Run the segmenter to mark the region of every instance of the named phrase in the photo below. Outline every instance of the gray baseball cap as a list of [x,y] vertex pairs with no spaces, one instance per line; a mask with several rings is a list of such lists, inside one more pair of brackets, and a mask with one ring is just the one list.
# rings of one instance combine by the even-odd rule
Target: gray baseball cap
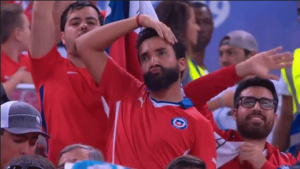
[[255,51],[258,52],[258,45],[256,40],[253,35],[250,34],[250,33],[243,30],[237,30],[229,33],[221,40],[220,45],[221,46],[225,45],[234,46],[251,51]]
[[51,137],[46,133],[42,131],[42,119],[40,114],[37,109],[36,109],[31,105],[25,102],[19,101],[10,101],[1,105],[1,129],[4,129],[13,134],[38,133],[47,138]]

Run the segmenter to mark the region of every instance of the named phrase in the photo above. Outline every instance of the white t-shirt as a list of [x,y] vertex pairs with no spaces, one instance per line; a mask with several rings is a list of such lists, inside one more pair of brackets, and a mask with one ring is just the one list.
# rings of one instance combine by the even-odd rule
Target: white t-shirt
[[[222,129],[226,130],[227,129],[232,129],[236,130],[237,129],[236,125],[236,121],[233,119],[231,111],[232,111],[232,109],[228,107],[223,107],[213,111],[213,113],[214,119],[219,128]],[[279,118],[281,110],[282,104],[282,95],[289,95],[289,93],[286,85],[284,80],[283,79],[278,81],[274,80],[271,80],[273,83],[277,92],[278,96],[278,107],[276,113],[278,114],[278,118]],[[228,88],[210,100],[218,99],[216,98],[218,98],[222,96],[226,91],[231,90],[235,91],[238,85],[239,84],[237,84],[233,86]],[[273,132],[275,127],[273,127],[273,129],[269,135],[267,139],[267,140],[270,144],[272,141],[273,136]]]

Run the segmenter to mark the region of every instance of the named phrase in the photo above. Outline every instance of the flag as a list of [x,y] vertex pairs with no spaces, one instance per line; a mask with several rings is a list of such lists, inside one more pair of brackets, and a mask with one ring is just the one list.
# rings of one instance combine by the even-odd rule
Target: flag
[[86,161],[82,161],[74,163],[65,163],[64,168],[67,169],[130,169],[128,168],[123,166],[117,165],[112,164],[99,161],[95,161],[85,160]]
[[[139,28],[121,37],[114,42],[110,47],[105,50],[110,56],[113,59],[123,68],[128,72],[138,79],[143,81],[142,75],[139,64],[137,51],[135,47],[138,34],[143,28]],[[110,1],[106,13],[105,24],[108,24],[117,21],[133,17],[139,14],[145,14],[149,15],[158,20],[158,18],[152,5],[150,1]]]

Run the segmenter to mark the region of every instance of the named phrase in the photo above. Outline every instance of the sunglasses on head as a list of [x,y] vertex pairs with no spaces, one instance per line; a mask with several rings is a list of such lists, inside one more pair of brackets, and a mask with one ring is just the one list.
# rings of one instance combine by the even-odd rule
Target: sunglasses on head
[[42,167],[34,166],[28,166],[14,165],[10,165],[12,166],[8,166],[7,169],[44,169]]
[[277,102],[271,99],[266,98],[262,98],[258,99],[254,97],[240,97],[240,103],[242,107],[247,108],[253,108],[255,106],[256,102],[258,102],[260,106],[261,109],[266,110],[271,110],[275,108],[276,103]]

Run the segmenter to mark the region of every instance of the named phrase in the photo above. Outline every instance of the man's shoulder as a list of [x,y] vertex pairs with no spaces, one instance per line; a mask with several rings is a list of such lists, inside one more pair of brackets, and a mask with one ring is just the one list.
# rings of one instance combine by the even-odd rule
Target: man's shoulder
[[188,118],[194,121],[198,124],[199,121],[201,121],[201,125],[206,125],[206,124],[210,125],[210,121],[197,110],[196,107],[191,107],[187,109],[187,114]]
[[[278,147],[275,147],[270,144],[271,143],[266,142],[266,148],[269,154],[270,152],[270,155],[277,156],[279,159],[278,160],[288,161],[295,160],[297,159],[290,154],[291,153],[281,152],[279,151]],[[271,160],[270,158],[269,160]]]

